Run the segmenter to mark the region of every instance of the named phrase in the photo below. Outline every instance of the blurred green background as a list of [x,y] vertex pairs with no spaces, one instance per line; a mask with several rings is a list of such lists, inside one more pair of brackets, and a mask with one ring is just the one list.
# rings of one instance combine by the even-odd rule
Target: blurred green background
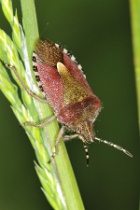
[[[85,155],[81,141],[74,140],[66,144],[70,158],[80,190],[86,210],[138,210],[139,194],[139,138],[137,112],[133,59],[129,6],[129,2],[124,0],[108,0],[104,1],[92,0],[85,1],[75,0],[68,1],[42,0],[36,1],[36,6],[40,35],[41,37],[45,37],[66,47],[75,55],[77,59],[82,65],[88,81],[96,95],[101,99],[103,108],[95,124],[95,129],[97,137],[106,139],[122,146],[130,151],[135,156],[131,158],[118,151],[103,144],[94,143],[90,145],[89,151],[90,155],[90,167],[86,167]],[[39,181],[35,172],[33,162],[35,158],[34,152],[27,137],[14,116],[8,102],[0,91],[0,138],[1,142],[0,149],[0,210],[52,210],[41,190]],[[8,25],[3,16],[2,12],[0,12],[0,27],[10,32]],[[21,19],[20,1],[13,0],[14,8],[18,8],[18,13]]]

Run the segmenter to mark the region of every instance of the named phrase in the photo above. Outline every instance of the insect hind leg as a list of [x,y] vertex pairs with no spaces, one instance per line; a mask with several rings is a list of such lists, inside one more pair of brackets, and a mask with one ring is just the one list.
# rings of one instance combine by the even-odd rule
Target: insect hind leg
[[20,76],[17,71],[15,66],[8,64],[4,63],[4,65],[12,70],[20,83],[22,86],[26,91],[29,95],[41,102],[48,103],[47,99],[42,98],[37,95],[29,89]]

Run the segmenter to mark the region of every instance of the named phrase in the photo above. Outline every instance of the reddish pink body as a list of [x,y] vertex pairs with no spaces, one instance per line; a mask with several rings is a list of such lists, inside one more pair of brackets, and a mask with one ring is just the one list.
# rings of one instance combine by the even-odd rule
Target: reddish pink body
[[47,40],[43,41],[39,41],[36,46],[35,51],[33,55],[33,60],[34,70],[40,87],[44,93],[49,103],[53,109],[58,121],[69,129],[75,132],[82,137],[82,142],[90,142],[94,140],[93,123],[98,115],[101,108],[100,105],[100,100],[95,96],[90,87],[81,69],[81,65],[78,64],[74,57],[69,54],[66,49],[62,49],[57,45]]

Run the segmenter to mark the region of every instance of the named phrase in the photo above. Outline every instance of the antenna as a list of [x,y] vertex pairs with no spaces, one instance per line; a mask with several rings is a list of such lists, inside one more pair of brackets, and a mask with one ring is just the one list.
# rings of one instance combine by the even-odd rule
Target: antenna
[[86,144],[87,143],[83,143],[84,148],[86,155],[87,166],[89,166],[89,157],[88,148]]
[[118,150],[121,151],[130,157],[133,157],[133,155],[128,151],[122,147],[118,145],[114,144],[111,142],[104,140],[103,140],[99,138],[95,137],[94,139],[100,142],[108,145],[109,146],[113,147]]

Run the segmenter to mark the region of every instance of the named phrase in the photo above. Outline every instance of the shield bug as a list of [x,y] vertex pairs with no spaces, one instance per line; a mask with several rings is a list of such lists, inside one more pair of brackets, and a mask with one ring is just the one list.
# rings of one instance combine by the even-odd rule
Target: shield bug
[[[96,137],[93,128],[93,124],[97,117],[101,109],[100,99],[94,94],[90,87],[82,70],[82,66],[77,62],[74,56],[70,54],[67,50],[52,42],[48,40],[39,40],[36,45],[34,50],[32,59],[33,61],[33,68],[35,75],[37,81],[40,88],[48,102],[54,111],[55,116],[53,116],[37,125],[31,122],[26,122],[25,125],[35,126],[38,127],[42,127],[48,123],[56,117],[58,121],[61,125],[61,128],[55,143],[55,151],[52,155],[53,158],[57,153],[58,148],[58,144],[62,138],[66,141],[73,139],[77,137],[82,140],[86,154],[87,164],[88,166],[89,158],[88,149],[87,144],[96,141],[102,142],[119,150],[131,157],[133,155],[120,146],[112,143],[105,140],[100,139]],[[47,102],[45,99],[41,99],[33,93],[23,84],[24,87],[30,95],[43,102]],[[74,135],[65,135],[65,130],[69,130],[74,132]],[[15,73],[17,74],[16,70],[14,69]],[[21,79],[19,78],[22,83]],[[19,75],[16,76],[19,77]]]
[[[98,97],[93,93],[83,73],[81,65],[77,62],[74,56],[70,54],[67,50],[52,42],[48,40],[39,41],[36,46],[33,55],[33,68],[35,72],[36,78],[39,84],[40,89],[42,90],[49,103],[53,109],[56,117],[58,121],[62,126],[60,130],[60,134],[56,140],[54,157],[57,151],[57,146],[63,135],[65,141],[78,137],[84,143],[85,153],[86,151],[87,165],[89,158],[87,144],[97,140],[104,143],[109,145],[121,151],[130,156],[133,156],[128,151],[119,146],[105,140],[102,140],[96,137],[93,128],[93,124],[97,117],[101,109],[100,101]],[[75,134],[68,136],[64,135],[65,129],[75,132]]]

